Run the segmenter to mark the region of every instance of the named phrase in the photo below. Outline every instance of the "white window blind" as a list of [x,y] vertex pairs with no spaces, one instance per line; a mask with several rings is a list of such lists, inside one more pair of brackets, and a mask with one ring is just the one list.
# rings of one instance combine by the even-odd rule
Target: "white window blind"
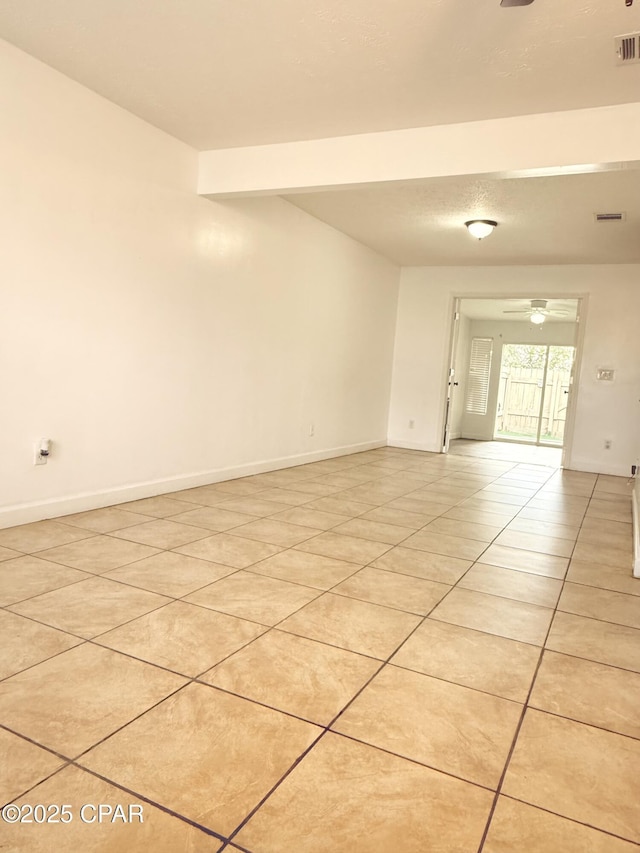
[[468,381],[467,383],[466,411],[473,414],[486,415],[488,398],[490,373],[493,343],[493,338],[472,338]]

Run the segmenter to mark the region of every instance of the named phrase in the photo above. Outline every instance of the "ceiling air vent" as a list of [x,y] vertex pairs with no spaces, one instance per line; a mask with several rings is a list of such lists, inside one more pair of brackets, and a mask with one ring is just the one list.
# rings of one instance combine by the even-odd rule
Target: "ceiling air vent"
[[614,37],[617,64],[621,64],[636,63],[640,62],[640,33],[633,33]]
[[598,213],[594,214],[596,222],[618,222],[626,220],[626,214],[623,212],[619,212],[617,213]]

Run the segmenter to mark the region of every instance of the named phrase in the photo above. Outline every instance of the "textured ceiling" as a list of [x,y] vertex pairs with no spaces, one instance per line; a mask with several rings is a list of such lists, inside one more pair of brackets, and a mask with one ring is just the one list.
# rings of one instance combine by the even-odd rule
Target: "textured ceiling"
[[[286,196],[294,204],[403,266],[456,265],[640,263],[640,168],[626,168],[616,171],[546,177],[495,179],[472,177],[439,178],[403,185]],[[489,237],[479,241],[469,235],[463,223],[472,218],[494,219],[500,224]],[[594,213],[625,212],[626,221],[595,223]]]
[[640,29],[640,1],[628,9],[622,0],[538,0],[523,8],[501,8],[498,0],[275,0],[56,0],[2,0],[0,7],[0,36],[149,122],[200,149],[253,145],[633,102],[640,91],[640,65],[616,67],[612,36]]
[[[98,93],[198,149],[244,146],[635,102],[640,98],[640,63],[620,68],[615,62],[613,36],[640,30],[640,0],[628,8],[622,0],[537,0],[527,7],[501,8],[497,0],[270,0],[38,0],[1,0],[0,36]],[[466,265],[640,262],[640,172],[635,164],[621,164],[620,170],[593,174],[509,179],[457,177],[394,185],[289,196],[292,203],[402,265]],[[482,243],[471,239],[461,224],[472,217],[497,219],[501,226]],[[626,211],[626,222],[595,225],[594,212]]]
[[[513,322],[528,322],[527,310],[531,305],[531,299],[490,299],[460,299],[460,311],[462,315],[474,320],[493,320]],[[576,323],[578,303],[576,299],[548,299],[546,307],[549,313],[545,323]]]

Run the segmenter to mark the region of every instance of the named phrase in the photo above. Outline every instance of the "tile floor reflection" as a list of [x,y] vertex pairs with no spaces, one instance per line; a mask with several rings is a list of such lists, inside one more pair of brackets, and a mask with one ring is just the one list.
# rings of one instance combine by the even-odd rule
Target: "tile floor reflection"
[[[640,845],[640,580],[632,579],[631,487],[624,478],[559,470],[559,450],[459,441],[447,456],[387,447],[0,531],[0,798],[3,804],[68,804],[74,817],[69,823],[4,823],[0,830],[0,851],[248,851],[252,853],[425,853],[549,853],[630,853]],[[79,809],[84,804],[143,804],[144,822],[82,822]]]

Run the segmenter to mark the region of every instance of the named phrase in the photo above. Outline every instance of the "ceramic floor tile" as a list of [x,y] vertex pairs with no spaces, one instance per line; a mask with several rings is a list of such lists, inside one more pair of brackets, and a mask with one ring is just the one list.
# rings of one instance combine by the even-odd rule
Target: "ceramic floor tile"
[[503,792],[512,797],[636,842],[640,842],[640,823],[638,819],[638,803],[640,799],[640,776],[637,771],[640,760],[640,741],[534,710],[528,710],[504,781]]
[[265,518],[249,522],[238,528],[235,532],[237,536],[284,547],[290,547],[306,540],[318,534],[318,529],[276,520],[272,518]]
[[8,727],[49,748],[71,757],[76,756],[186,683],[184,678],[95,645],[86,643],[0,682],[0,716]]
[[[3,757],[0,766],[0,806],[13,802],[22,794],[62,767],[65,762],[55,755],[4,729],[0,728],[0,753]],[[3,822],[3,838],[9,824]]]
[[325,496],[307,504],[306,507],[312,509],[316,509],[321,511],[348,517],[357,517],[373,509],[374,505],[358,501],[351,500],[338,496]]
[[572,540],[568,540],[546,536],[541,533],[529,533],[513,530],[506,530],[497,537],[495,544],[517,548],[562,557],[570,557],[576,543]]
[[594,529],[582,526],[578,539],[578,543],[582,545],[587,544],[608,547],[625,552],[629,554],[633,551],[633,544],[632,525],[624,523],[608,522],[609,530]]
[[632,576],[627,568],[614,567],[598,563],[584,562],[572,558],[566,580],[571,582],[610,590],[633,595],[640,596],[640,581]]
[[313,497],[302,492],[284,488],[272,488],[265,491],[260,494],[260,498],[283,504],[290,507],[296,507],[313,500]]
[[318,596],[319,590],[248,572],[239,572],[214,583],[186,597],[185,601],[265,625],[274,625]]
[[345,517],[336,513],[331,513],[325,512],[305,506],[300,506],[287,509],[270,517],[276,520],[313,528],[317,530],[328,530],[344,522]]
[[544,642],[553,613],[551,609],[456,587],[432,612],[431,617],[445,622],[536,645],[540,645]]
[[556,605],[562,589],[562,581],[521,571],[507,569],[476,562],[459,582],[459,587],[552,608]]
[[478,784],[493,788],[497,787],[522,711],[520,704],[407,670],[387,665],[362,692],[333,725],[332,729],[362,741]]
[[171,521],[192,526],[201,527],[216,532],[223,532],[243,525],[255,518],[242,513],[228,511],[215,506],[204,506],[195,508],[172,516]]
[[367,564],[389,550],[390,546],[385,543],[371,541],[351,536],[337,534],[332,532],[324,532],[297,546],[296,549],[307,553],[311,553],[361,564]]
[[169,519],[157,519],[135,526],[113,531],[111,535],[125,540],[163,549],[175,548],[180,546],[206,537],[209,531],[192,525],[181,524]]
[[309,496],[310,502],[321,498],[333,495],[339,490],[335,487],[319,482],[314,479],[294,482],[287,484],[287,488]]
[[550,649],[594,661],[635,671],[640,673],[640,630],[611,623],[558,612],[554,619],[546,645]]
[[368,567],[363,569],[332,589],[335,593],[425,616],[449,591],[451,586],[401,574]]
[[11,549],[25,553],[32,553],[56,546],[76,541],[92,535],[89,531],[83,530],[55,521],[46,520],[0,530],[0,547]]
[[335,528],[333,532],[343,535],[353,536],[393,545],[397,544],[411,535],[411,531],[403,526],[374,521],[360,517],[361,518],[352,519]]
[[493,501],[486,497],[480,497],[475,495],[458,505],[463,508],[477,510],[487,513],[498,514],[512,518],[520,512],[522,506],[510,504],[505,502]]
[[189,510],[193,508],[193,503],[164,496],[158,496],[139,500],[119,505],[119,509],[137,513],[147,516],[159,518],[169,517]]
[[70,585],[91,577],[88,573],[65,567],[34,556],[23,556],[0,563],[0,606],[4,606],[24,600],[51,590]]
[[485,790],[373,748],[329,733],[308,754],[235,837],[243,847],[263,853],[282,853],[289,850],[298,853],[325,853],[329,849],[354,853],[385,853],[401,849],[403,853],[423,853],[427,851],[474,851],[478,848],[491,804],[491,794]]
[[548,853],[555,851],[566,853],[637,853],[637,846],[594,829],[506,797],[500,796],[483,849],[483,853],[513,853],[513,851],[526,851],[526,853]]
[[618,522],[631,521],[631,507],[622,508],[615,504],[605,501],[592,499],[586,514],[586,518],[596,518]]
[[236,496],[251,496],[256,494],[265,492],[265,485],[257,481],[250,477],[246,478],[240,478],[232,480],[226,480],[213,484],[211,488],[220,491],[221,493]]
[[176,549],[179,553],[207,560],[239,569],[246,568],[281,551],[281,547],[251,540],[230,534],[220,533]]
[[417,530],[432,521],[434,516],[430,514],[408,511],[395,508],[388,506],[381,506],[363,514],[361,518],[365,520],[394,525],[404,527],[410,530]]
[[374,567],[451,585],[456,583],[473,564],[466,560],[403,547],[394,547],[372,564]]
[[540,656],[540,649],[535,646],[430,619],[426,619],[401,647],[391,660],[393,664],[445,680],[519,702],[525,702]]
[[353,563],[290,549],[277,554],[250,567],[250,571],[282,580],[301,584],[323,590],[329,589],[358,571],[360,567]]
[[45,550],[38,554],[41,558],[96,574],[111,570],[159,552],[158,549],[145,545],[128,542],[106,535],[99,535],[85,540]]
[[503,528],[503,525],[489,525],[463,521],[442,516],[429,523],[424,529],[425,533],[437,533],[455,537],[475,540],[489,544],[496,536],[498,536]]
[[454,505],[449,503],[443,503],[438,501],[414,497],[411,493],[408,496],[396,499],[388,503],[386,507],[428,515],[432,517],[438,517],[448,511]]
[[580,533],[595,532],[605,534],[612,533],[632,537],[632,530],[631,521],[626,519],[621,519],[617,521],[612,521],[605,519],[601,519],[587,514],[584,519],[580,529]]
[[615,548],[605,545],[597,545],[579,540],[576,545],[573,555],[575,559],[585,562],[592,562],[624,568],[631,572],[633,561],[632,551],[629,549],[621,549]]
[[103,578],[118,581],[155,592],[162,595],[179,598],[235,572],[233,568],[173,552],[165,551],[104,574]]
[[102,635],[97,642],[110,648],[190,677],[195,677],[238,650],[261,634],[265,629],[259,625],[201,607],[180,602],[174,603],[132,621],[121,627]]
[[15,612],[51,626],[85,638],[91,638],[165,604],[170,600],[151,592],[97,577],[92,577],[87,580],[33,598],[10,607]]
[[513,513],[494,513],[467,507],[462,505],[453,507],[442,516],[443,519],[452,519],[468,523],[485,525],[503,528],[513,519]]
[[0,610],[0,636],[3,640],[0,644],[0,679],[16,673],[81,643],[80,639],[4,610]]
[[637,712],[640,705],[640,674],[552,652],[546,650],[529,703],[533,707],[635,738],[640,738],[640,717]]
[[285,631],[379,659],[386,659],[421,621],[420,617],[393,609],[328,593],[323,595],[284,621],[279,627]]
[[557,523],[535,519],[524,518],[519,515],[508,524],[507,530],[538,534],[542,536],[575,541],[581,529],[579,525],[570,525]]
[[[188,504],[204,506],[214,506],[234,497],[227,492],[223,492],[215,485],[208,485],[171,493],[165,496],[167,499],[179,501]],[[187,509],[187,507],[183,507],[183,511]]]
[[515,548],[497,544],[493,544],[482,554],[482,562],[500,567],[513,569],[559,579],[564,578],[569,562],[567,558],[544,554],[532,551]]
[[585,516],[582,512],[575,512],[554,508],[542,509],[529,506],[525,506],[518,514],[518,518],[572,526],[580,526]]
[[231,692],[322,725],[327,725],[377,670],[380,665],[379,661],[321,643],[273,629],[202,676],[201,680]]
[[[14,824],[3,829],[3,839],[7,850],[34,853],[49,853],[53,850],[99,853],[103,851],[126,851],[130,853],[188,853],[218,853],[223,843],[217,838],[106,782],[76,767],[67,767],[37,787],[26,796],[19,800],[19,804],[36,802],[67,804],[72,817],[69,823],[27,824]],[[128,822],[118,819],[112,820],[118,805],[122,806],[122,812]],[[105,819],[100,821],[96,805],[105,805]]]
[[283,510],[283,504],[275,501],[269,501],[262,499],[260,495],[253,497],[243,497],[231,498],[217,505],[222,509],[235,512],[243,513],[257,517],[267,517]]
[[640,629],[640,601],[638,597],[608,590],[570,583],[565,583],[563,591],[557,608],[562,611]]
[[472,561],[478,558],[487,547],[487,543],[461,537],[432,532],[430,525],[406,539],[403,545],[407,547]]
[[108,507],[100,509],[64,516],[64,523],[76,527],[97,533],[107,533],[122,528],[142,523],[148,520],[146,516],[115,507]]
[[155,802],[223,835],[230,834],[317,737],[321,731],[316,726],[204,685],[192,683],[95,748],[82,759],[82,764],[132,791],[142,792]]
[[12,559],[23,556],[22,552],[7,548],[3,547],[0,547],[0,562]]

